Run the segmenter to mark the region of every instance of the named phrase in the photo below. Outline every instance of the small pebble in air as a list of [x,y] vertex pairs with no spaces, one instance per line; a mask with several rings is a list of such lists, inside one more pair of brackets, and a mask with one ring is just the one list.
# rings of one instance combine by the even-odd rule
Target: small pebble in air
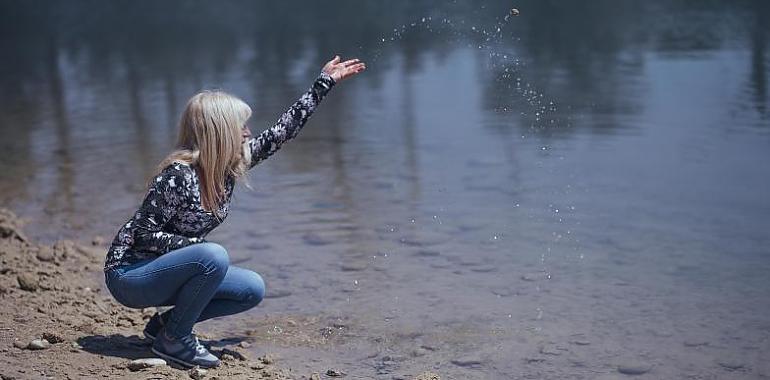
[[510,15],[514,16],[518,16],[520,12],[519,11],[518,9],[514,8],[512,8],[510,12]]

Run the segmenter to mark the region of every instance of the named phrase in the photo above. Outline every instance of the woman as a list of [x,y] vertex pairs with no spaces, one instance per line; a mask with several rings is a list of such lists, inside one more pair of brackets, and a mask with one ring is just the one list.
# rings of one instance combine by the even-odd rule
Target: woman
[[262,278],[256,272],[230,265],[227,252],[223,246],[205,240],[205,236],[223,221],[227,214],[235,180],[244,175],[246,171],[273,154],[288,140],[295,137],[329,90],[337,83],[364,70],[366,65],[357,59],[343,61],[337,56],[325,65],[310,89],[283,114],[275,125],[253,138],[246,125],[252,111],[247,104],[232,95],[216,91],[205,91],[191,97],[181,118],[177,148],[159,164],[159,173],[152,179],[142,205],[120,230],[109,248],[105,264],[106,286],[117,301],[128,307],[175,306],[167,312],[153,315],[144,329],[144,335],[153,341],[152,351],[160,357],[187,366],[216,367],[220,360],[200,344],[192,332],[193,324],[212,318],[234,314],[253,308],[263,299],[265,288]]

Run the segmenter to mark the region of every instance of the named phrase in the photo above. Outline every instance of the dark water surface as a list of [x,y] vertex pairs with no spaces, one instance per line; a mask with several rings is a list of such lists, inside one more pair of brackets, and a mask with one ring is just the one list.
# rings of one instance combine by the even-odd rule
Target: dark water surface
[[[321,321],[320,345],[277,339],[275,346],[256,344],[255,351],[278,352],[282,363],[304,373],[338,366],[355,378],[392,379],[431,369],[448,378],[622,378],[617,366],[636,363],[653,369],[639,378],[748,379],[770,377],[770,102],[768,96],[770,8],[765,1],[559,2],[555,1],[371,2],[15,2],[1,1],[0,204],[30,219],[29,234],[46,241],[67,237],[112,236],[141,202],[144,181],[174,142],[177,119],[186,100],[201,88],[222,88],[242,97],[253,107],[252,131],[264,129],[309,85],[323,63],[336,53],[365,59],[368,72],[335,88],[297,139],[251,173],[252,190],[238,189],[227,222],[208,237],[228,247],[233,260],[264,275],[270,298],[244,318],[222,319],[208,326],[224,335],[252,330],[279,337],[293,326],[266,326],[264,315]],[[504,20],[513,5],[522,15]]]

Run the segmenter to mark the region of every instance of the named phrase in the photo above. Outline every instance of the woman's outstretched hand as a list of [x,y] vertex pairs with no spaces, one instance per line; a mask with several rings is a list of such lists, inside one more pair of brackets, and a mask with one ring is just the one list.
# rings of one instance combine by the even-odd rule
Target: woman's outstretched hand
[[358,59],[352,59],[341,62],[340,56],[335,56],[333,59],[326,63],[322,69],[322,71],[328,74],[337,82],[357,74],[365,70],[365,64]]

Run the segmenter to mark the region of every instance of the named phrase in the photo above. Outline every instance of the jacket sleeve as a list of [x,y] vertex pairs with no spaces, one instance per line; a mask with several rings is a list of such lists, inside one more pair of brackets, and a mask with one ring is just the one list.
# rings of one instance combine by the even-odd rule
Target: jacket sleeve
[[248,141],[251,158],[249,168],[252,168],[263,160],[274,154],[282,145],[282,144],[296,136],[312,114],[320,102],[335,84],[334,79],[329,75],[322,72],[313,83],[309,90],[305,93],[281,115],[276,124]]
[[190,181],[178,167],[170,166],[153,179],[143,203],[133,217],[133,231],[134,243],[132,249],[139,251],[154,253],[159,256],[172,250],[184,247],[192,244],[204,242],[204,239],[196,237],[189,237],[164,231],[164,227],[169,220],[175,216],[179,208],[189,204],[191,197]]

